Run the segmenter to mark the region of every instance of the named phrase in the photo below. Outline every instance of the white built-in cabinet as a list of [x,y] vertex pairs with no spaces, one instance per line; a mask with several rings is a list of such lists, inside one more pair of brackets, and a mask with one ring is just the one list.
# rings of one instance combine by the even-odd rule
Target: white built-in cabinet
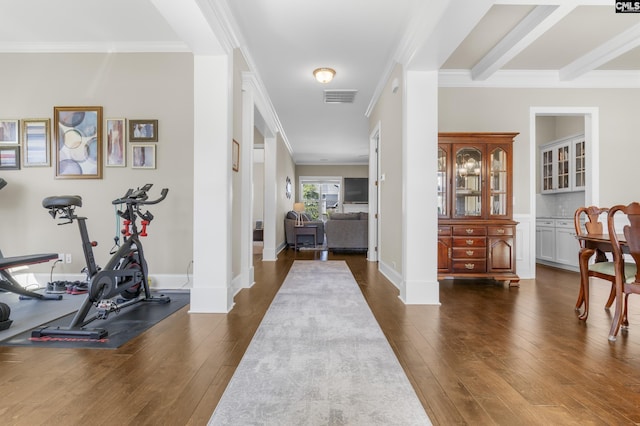
[[551,142],[540,147],[540,161],[541,193],[546,194],[553,193],[577,191],[584,191],[586,182],[585,151],[585,139],[584,134],[580,134]]
[[538,262],[577,271],[579,267],[578,261],[579,243],[576,237],[575,227],[572,219],[550,219],[538,219],[536,222],[536,258]]

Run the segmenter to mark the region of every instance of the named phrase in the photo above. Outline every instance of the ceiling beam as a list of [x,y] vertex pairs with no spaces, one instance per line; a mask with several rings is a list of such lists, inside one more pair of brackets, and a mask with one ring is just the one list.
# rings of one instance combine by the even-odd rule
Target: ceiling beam
[[486,80],[502,67],[526,48],[534,41],[567,15],[575,8],[575,4],[566,6],[546,5],[537,6],[521,21],[480,60],[471,70],[471,75],[473,80]]
[[210,9],[206,7],[209,4],[193,0],[182,0],[178,2],[171,0],[150,0],[150,2],[158,11],[181,39],[185,41],[194,54],[223,54],[229,47],[222,44],[219,38],[220,34],[215,34],[213,28],[217,27],[211,21],[214,16]]
[[565,81],[572,80],[588,72],[593,70],[623,54],[624,54],[640,45],[640,23],[623,32],[567,65],[559,70],[559,76],[560,80]]
[[[449,0],[445,2],[441,1],[435,2],[424,2],[425,8],[422,12],[414,15],[414,19],[405,36],[405,40],[411,40],[407,44],[399,46],[403,55],[396,55],[397,61],[404,64],[410,70],[438,70],[442,65],[469,34],[493,5],[494,0]],[[435,9],[433,3],[438,4],[439,9]]]

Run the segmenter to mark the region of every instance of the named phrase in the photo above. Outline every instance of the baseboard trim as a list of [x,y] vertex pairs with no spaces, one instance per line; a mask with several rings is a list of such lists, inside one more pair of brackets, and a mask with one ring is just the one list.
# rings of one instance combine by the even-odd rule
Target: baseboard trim
[[378,268],[381,273],[401,292],[402,279],[402,275],[397,272],[383,261],[379,260],[378,263]]

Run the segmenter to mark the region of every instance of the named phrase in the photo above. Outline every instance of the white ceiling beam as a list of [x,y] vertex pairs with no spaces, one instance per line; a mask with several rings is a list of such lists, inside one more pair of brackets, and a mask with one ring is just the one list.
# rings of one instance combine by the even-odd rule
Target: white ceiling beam
[[564,6],[546,5],[541,5],[536,7],[521,21],[501,40],[472,68],[471,75],[474,80],[486,80],[502,67],[526,48],[533,42],[574,9],[575,5]]
[[220,34],[214,33],[215,24],[209,21],[216,18],[207,3],[202,3],[197,0],[183,0],[179,1],[171,0],[150,0],[150,2],[158,11],[181,39],[185,41],[194,54],[222,54],[229,48],[220,42],[227,41],[219,39]]
[[[425,10],[423,15],[417,14],[405,37],[412,41],[408,44],[400,47],[404,49],[404,54],[398,58],[398,62],[403,63],[408,69],[417,70],[438,70],[485,15],[493,4],[495,0],[449,0],[445,3],[441,1],[435,2],[424,2]],[[433,3],[437,4],[440,9],[436,10]]]
[[640,23],[623,32],[567,65],[559,70],[559,76],[560,80],[565,81],[572,80],[599,67],[621,55],[624,54],[640,45]]

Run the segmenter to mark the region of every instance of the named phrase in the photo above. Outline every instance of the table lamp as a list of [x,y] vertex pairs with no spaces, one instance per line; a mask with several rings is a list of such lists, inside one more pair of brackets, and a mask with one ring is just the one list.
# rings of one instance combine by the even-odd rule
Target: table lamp
[[294,203],[293,210],[297,213],[295,226],[299,227],[303,226],[302,214],[305,210],[305,208],[304,203],[300,202],[296,202],[298,203]]

